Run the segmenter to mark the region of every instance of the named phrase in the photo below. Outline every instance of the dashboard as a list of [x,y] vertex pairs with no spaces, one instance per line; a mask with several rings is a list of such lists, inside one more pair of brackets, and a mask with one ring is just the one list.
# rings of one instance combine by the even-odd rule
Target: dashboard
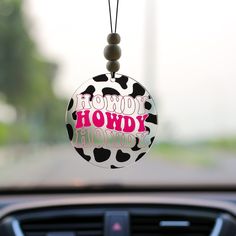
[[185,191],[159,192],[125,191],[127,192],[61,193],[48,193],[6,194],[0,195],[0,236],[110,236],[217,236],[236,236],[236,192],[203,192],[199,191],[189,192]]

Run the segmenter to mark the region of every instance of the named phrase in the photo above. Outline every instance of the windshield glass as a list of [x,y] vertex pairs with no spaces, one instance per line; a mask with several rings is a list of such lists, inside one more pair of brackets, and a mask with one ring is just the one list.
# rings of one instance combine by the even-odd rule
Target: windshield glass
[[[186,0],[158,0],[120,1],[118,25],[117,31],[121,36],[121,45],[122,52],[120,73],[127,75],[142,83],[153,96],[157,107],[159,122],[156,141],[147,156],[134,165],[118,170],[103,169],[89,164],[78,155],[70,144],[65,126],[65,112],[68,101],[78,86],[92,77],[106,73],[106,61],[103,55],[103,49],[107,45],[106,38],[109,31],[109,18],[107,1],[49,0],[0,0],[0,188],[8,187],[43,186],[82,186],[92,184],[156,185],[179,184],[236,184],[236,43],[236,2],[232,0],[225,1],[205,0],[192,1]],[[115,0],[111,8],[115,9]]]

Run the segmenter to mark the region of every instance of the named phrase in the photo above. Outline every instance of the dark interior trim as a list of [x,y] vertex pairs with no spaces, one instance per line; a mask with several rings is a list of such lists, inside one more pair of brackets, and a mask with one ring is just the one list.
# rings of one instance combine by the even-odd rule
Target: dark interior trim
[[221,193],[219,192],[225,193],[227,192],[236,193],[236,185],[168,185],[150,186],[144,185],[146,186],[142,186],[126,185],[127,186],[119,185],[90,185],[86,186],[77,187],[71,186],[50,186],[22,187],[18,187],[0,188],[0,195],[22,195],[29,194],[33,195],[54,194],[78,194],[97,193],[95,194],[102,193],[145,193],[156,193],[161,192],[159,193],[190,192],[205,192],[210,193],[214,192]]
[[152,195],[153,196],[148,196],[144,194],[104,194],[102,195],[94,195],[88,196],[84,195],[70,198],[52,199],[22,203],[17,203],[5,207],[0,210],[0,219],[11,214],[22,211],[26,211],[36,209],[50,208],[67,207],[76,207],[81,206],[85,207],[89,207],[97,206],[95,207],[104,206],[121,206],[128,205],[132,206],[136,205],[157,206],[168,206],[185,208],[188,207],[192,207],[200,209],[205,209],[218,210],[226,212],[236,217],[236,206],[232,203],[212,200],[194,199],[183,198],[163,197]]

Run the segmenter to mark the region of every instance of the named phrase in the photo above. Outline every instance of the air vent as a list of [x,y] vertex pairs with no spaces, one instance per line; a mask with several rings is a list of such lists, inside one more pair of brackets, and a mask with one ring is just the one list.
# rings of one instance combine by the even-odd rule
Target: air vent
[[156,216],[154,215],[131,215],[131,236],[152,236],[156,235],[161,236],[209,236],[213,229],[215,221],[214,219],[190,216],[190,217],[185,216],[161,215]]
[[73,216],[75,217],[68,216],[63,217],[53,217],[41,219],[28,219],[21,222],[21,228],[25,236],[81,236],[103,236],[103,232],[104,222],[103,216]]

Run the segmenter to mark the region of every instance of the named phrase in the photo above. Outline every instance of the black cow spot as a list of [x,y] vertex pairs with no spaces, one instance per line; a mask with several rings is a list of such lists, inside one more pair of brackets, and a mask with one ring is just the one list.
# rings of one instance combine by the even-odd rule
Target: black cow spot
[[94,86],[91,85],[87,87],[85,91],[80,94],[90,94],[91,96],[90,97],[90,101],[92,101],[93,95],[93,94],[95,91],[95,90]]
[[136,162],[142,158],[145,154],[146,152],[142,153],[141,152],[135,161]]
[[145,93],[145,89],[138,83],[134,83],[133,86],[133,92],[128,96],[133,96],[131,97],[136,98],[136,96],[141,95],[139,96],[143,96]]
[[134,150],[132,151],[137,151],[141,149],[141,148],[138,147],[139,140],[136,136],[136,142],[134,147],[130,149]]
[[86,161],[90,161],[91,160],[91,156],[84,154],[84,150],[81,148],[79,148],[75,147],[75,149]]
[[69,111],[72,107],[74,103],[74,101],[71,97],[71,99],[68,106],[67,110]]
[[104,74],[94,77],[93,78],[94,81],[99,82],[103,82],[108,81],[108,77]]
[[151,141],[150,145],[149,143],[149,149],[153,143],[153,142],[155,138],[154,136],[150,139]]
[[94,154],[95,160],[100,163],[101,162],[103,162],[109,159],[110,155],[111,155],[111,151],[107,149],[101,148],[94,148],[93,152]]
[[115,78],[115,83],[116,81],[119,85],[120,83],[120,85],[123,89],[127,89],[128,76],[127,78],[127,76],[123,76],[123,75],[119,78]]
[[157,124],[157,115],[155,115],[150,113],[147,115],[149,115],[146,120],[146,122],[153,123],[153,124]]
[[111,165],[110,168],[113,169],[118,169],[123,167],[118,167],[114,165]]
[[70,124],[66,124],[66,126],[68,134],[70,141],[72,141],[73,137],[73,129],[71,125]]
[[119,162],[125,162],[129,160],[130,158],[130,154],[122,152],[120,149],[117,151],[116,158],[116,160]]
[[145,109],[150,110],[152,108],[152,104],[146,101],[144,105],[145,105]]
[[77,120],[77,115],[75,110],[72,114],[72,118],[75,120]]
[[120,95],[120,93],[116,90],[112,88],[107,87],[102,89],[103,96],[108,95]]
[[145,126],[145,128],[149,135],[150,131],[150,128],[147,126]]

